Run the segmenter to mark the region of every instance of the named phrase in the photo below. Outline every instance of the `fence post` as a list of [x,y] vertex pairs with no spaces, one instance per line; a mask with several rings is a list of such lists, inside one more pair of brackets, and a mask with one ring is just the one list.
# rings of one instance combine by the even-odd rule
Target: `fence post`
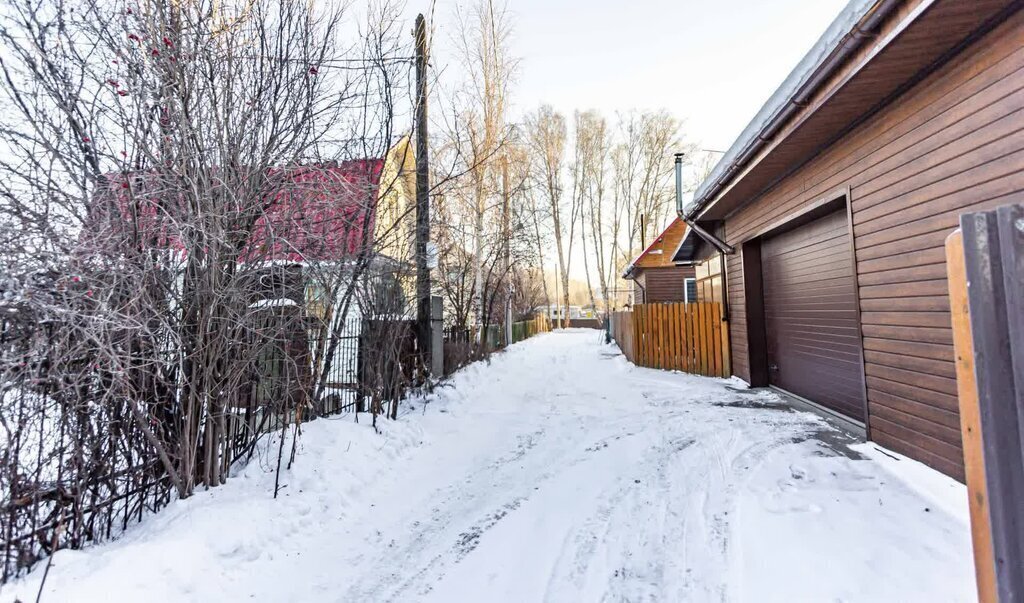
[[995,582],[991,527],[988,518],[988,505],[981,437],[980,413],[976,386],[973,344],[971,336],[967,294],[967,284],[964,260],[962,231],[957,230],[946,239],[946,253],[955,356],[960,417],[966,481],[967,486],[977,587],[980,601],[986,603],[995,602]]
[[430,301],[430,314],[431,352],[430,356],[431,368],[431,373],[435,378],[439,378],[444,375],[444,365],[443,350],[444,346],[443,319],[443,299],[439,296],[431,296]]
[[1003,602],[1024,601],[1024,566],[1020,563],[1024,552],[1024,513],[1020,510],[1024,495],[1024,330],[1024,223],[1024,205],[1003,206],[995,211],[961,215],[964,271],[967,283],[968,316],[974,364],[974,383],[966,379],[965,387],[973,387],[977,400],[983,470],[994,568],[995,600]]

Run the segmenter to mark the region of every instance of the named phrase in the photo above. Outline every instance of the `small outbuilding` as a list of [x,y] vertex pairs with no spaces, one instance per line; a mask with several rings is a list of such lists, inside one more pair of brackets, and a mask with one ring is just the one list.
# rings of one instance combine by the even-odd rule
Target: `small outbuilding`
[[622,278],[633,281],[632,303],[697,302],[697,285],[693,262],[687,261],[675,262],[673,255],[686,235],[688,228],[683,220],[675,218],[669,225],[647,248],[628,265],[623,273]]

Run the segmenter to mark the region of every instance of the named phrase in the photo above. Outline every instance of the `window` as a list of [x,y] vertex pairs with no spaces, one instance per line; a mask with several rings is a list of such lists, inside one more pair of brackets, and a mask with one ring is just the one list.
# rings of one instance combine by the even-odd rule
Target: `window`
[[695,278],[685,278],[685,303],[697,302],[697,282]]

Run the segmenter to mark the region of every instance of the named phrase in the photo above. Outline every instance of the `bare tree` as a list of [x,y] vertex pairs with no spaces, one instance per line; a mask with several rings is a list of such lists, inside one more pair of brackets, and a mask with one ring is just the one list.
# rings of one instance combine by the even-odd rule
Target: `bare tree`
[[[167,497],[144,494],[169,484],[180,497],[223,483],[234,460],[252,454],[261,432],[280,429],[279,466],[286,432],[297,434],[299,420],[323,410],[334,343],[318,350],[311,319],[328,335],[343,331],[360,288],[381,264],[376,242],[401,224],[376,221],[378,200],[401,183],[401,174],[383,176],[381,160],[396,140],[396,91],[402,88],[409,52],[393,6],[375,4],[356,25],[341,6],[282,0],[172,2],[143,0],[130,6],[94,0],[26,0],[8,6],[0,17],[0,74],[8,110],[0,120],[0,258],[7,281],[5,289],[26,324],[44,323],[45,329],[28,330],[0,361],[6,389],[14,382],[21,404],[0,408],[15,468],[30,431],[46,434],[46,445],[35,450],[36,465],[54,468],[30,478],[18,468],[3,474],[5,490],[36,502],[3,526],[29,529],[32,542],[80,543],[102,535],[84,513],[132,514]],[[281,387],[265,388],[259,378],[271,370]],[[16,565],[40,553],[30,548],[18,551]]]
[[462,96],[465,103],[461,124],[465,131],[466,150],[464,154],[468,162],[468,175],[471,182],[471,195],[469,209],[473,218],[473,249],[474,299],[476,319],[483,322],[485,317],[485,261],[488,214],[501,203],[496,182],[500,175],[497,168],[508,133],[506,118],[506,106],[509,89],[517,64],[509,50],[511,23],[507,7],[503,4],[496,8],[494,0],[480,0],[467,11],[458,13],[459,29],[458,41],[464,69],[469,77],[469,93]]
[[559,264],[559,272],[564,313],[562,326],[566,326],[569,310],[569,270],[570,266],[572,233],[577,215],[575,203],[571,203],[567,212],[564,206],[563,193],[564,160],[567,131],[564,117],[549,106],[544,105],[526,119],[527,136],[532,156],[531,163],[534,175],[547,200]]

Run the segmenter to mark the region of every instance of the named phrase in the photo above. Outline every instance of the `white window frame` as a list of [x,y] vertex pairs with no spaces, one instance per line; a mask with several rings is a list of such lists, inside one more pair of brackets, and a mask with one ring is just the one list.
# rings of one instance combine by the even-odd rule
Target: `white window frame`
[[689,283],[692,282],[694,283],[694,290],[696,294],[696,287],[697,279],[692,277],[684,278],[684,297],[685,303],[692,303],[696,302],[696,299],[690,299],[689,288]]

